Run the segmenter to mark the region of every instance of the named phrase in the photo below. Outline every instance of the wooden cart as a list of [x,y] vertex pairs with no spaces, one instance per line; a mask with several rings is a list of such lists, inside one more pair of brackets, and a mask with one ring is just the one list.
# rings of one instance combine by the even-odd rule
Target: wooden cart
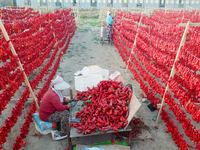
[[[132,97],[130,101],[129,108],[129,114],[128,119],[127,117],[128,122],[127,126],[123,129],[119,129],[118,132],[127,132],[128,130],[129,134],[129,146],[131,146],[132,142],[132,136],[131,136],[132,134],[133,122],[132,120],[135,114],[139,108],[140,108],[141,104],[138,100],[134,94],[135,93],[132,93]],[[94,133],[83,135],[85,134],[79,134],[77,133],[77,129],[73,127],[70,128],[69,123],[70,122],[67,122],[68,142],[69,146],[69,150],[72,150],[72,145],[71,138],[82,137],[86,136],[90,136],[104,134],[113,133],[117,131],[110,130],[104,133]],[[79,100],[76,106],[77,107],[72,108],[73,110],[71,112],[71,119],[74,119],[78,109],[81,109],[81,106],[82,102],[80,101]]]
[[101,34],[100,41],[100,45],[101,43],[103,47],[104,42],[106,41],[110,42],[108,43],[112,45],[112,41],[110,37],[111,36],[110,34],[108,38],[108,32],[109,28],[107,26],[103,27],[102,25],[101,30]]

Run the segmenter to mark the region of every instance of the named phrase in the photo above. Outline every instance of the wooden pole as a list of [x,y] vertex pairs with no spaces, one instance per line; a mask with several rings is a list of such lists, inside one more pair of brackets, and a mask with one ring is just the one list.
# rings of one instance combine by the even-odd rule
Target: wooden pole
[[[151,29],[149,25],[149,33],[151,37]],[[150,40],[150,47],[152,47],[151,42]]]
[[[124,18],[124,13],[123,13],[121,21],[121,29],[122,27],[122,21]],[[122,32],[120,28],[120,34]]]
[[[157,104],[157,108],[161,108],[161,104]],[[199,106],[200,108],[200,103],[193,103]],[[177,104],[180,105],[180,103]]]
[[131,148],[132,144],[132,131],[134,127],[133,121],[132,119],[130,123],[131,131],[129,133],[129,145]]
[[196,9],[195,13],[195,17],[196,15],[198,9]]
[[181,24],[184,18],[184,9],[183,12],[183,16],[181,22]]
[[69,150],[73,150],[73,148],[70,136],[70,126],[69,119],[67,119],[66,124],[67,133],[68,145]]
[[[180,43],[179,48],[177,52],[176,57],[174,61],[172,69],[170,75],[169,80],[172,76],[173,79],[175,72],[175,63],[178,59],[180,52],[182,46],[184,46],[186,39],[186,35],[187,37],[188,30],[190,23],[190,21],[188,21],[183,35]],[[169,89],[169,83],[168,81],[167,86],[164,93],[161,105],[161,107],[158,114],[156,122],[159,123],[161,119],[161,116],[160,115],[162,111],[162,108],[165,104],[165,97],[166,93]]]
[[[190,26],[200,26],[200,23],[190,23]],[[180,23],[179,26],[186,26],[188,24],[186,23]]]
[[77,21],[79,24],[78,12],[78,5],[77,8]]
[[[24,70],[21,63],[19,59],[18,58],[17,62],[21,71],[23,71],[24,78],[25,78],[26,85],[28,86],[31,96],[33,100],[34,101],[36,102],[36,106],[37,110],[39,110],[39,106],[37,102],[36,98],[31,87],[25,72],[24,71]],[[0,27],[7,42],[8,41],[9,41],[9,45],[11,49],[13,55],[16,56],[17,56],[17,54],[13,46],[12,42],[11,42],[9,37],[5,29],[3,24],[2,23],[0,19]]]
[[70,99],[73,99],[72,89],[70,89]]
[[[139,33],[138,32],[139,28],[141,25],[142,18],[143,16],[142,17],[143,13],[142,12],[141,16],[137,30],[136,34],[133,45],[131,52],[131,56],[133,53],[134,48],[136,45],[136,41]],[[127,73],[128,70],[128,66],[127,64],[126,71]],[[130,61],[130,56],[128,62],[129,64]]]

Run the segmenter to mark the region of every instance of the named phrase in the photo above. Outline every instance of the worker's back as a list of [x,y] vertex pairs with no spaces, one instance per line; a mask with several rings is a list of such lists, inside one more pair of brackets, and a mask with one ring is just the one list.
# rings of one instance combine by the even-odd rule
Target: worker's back
[[106,19],[107,23],[107,24],[112,25],[113,24],[113,20],[111,16],[109,14]]

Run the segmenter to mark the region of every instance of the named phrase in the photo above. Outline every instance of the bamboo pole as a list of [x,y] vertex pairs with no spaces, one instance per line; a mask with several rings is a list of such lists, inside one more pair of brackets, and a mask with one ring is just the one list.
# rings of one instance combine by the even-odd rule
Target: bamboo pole
[[[161,108],[161,104],[157,104],[157,108]],[[199,106],[200,108],[200,103],[193,103]],[[180,105],[180,103],[177,104]]]
[[[172,69],[170,74],[169,79],[172,77],[173,79],[175,72],[175,64],[178,59],[180,52],[182,46],[184,46],[186,39],[186,38],[188,31],[190,23],[190,21],[188,21],[183,35],[180,43],[179,48],[177,52],[176,57],[174,61]],[[159,123],[161,119],[161,116],[160,115],[162,111],[162,108],[165,104],[165,96],[167,91],[169,91],[169,83],[168,81],[167,86],[164,93],[161,105],[161,107],[158,114],[156,122]]]
[[[39,106],[37,102],[36,98],[31,87],[25,72],[19,59],[18,58],[17,62],[21,71],[23,71],[24,78],[25,78],[26,85],[27,85],[30,92],[31,96],[33,100],[34,101],[36,102],[36,106],[37,110],[39,110]],[[17,54],[13,46],[12,42],[11,42],[9,37],[5,29],[3,24],[2,23],[0,19],[0,27],[7,42],[8,41],[9,41],[9,45],[11,49],[13,55],[16,56],[17,56]]]
[[184,9],[183,11],[183,16],[181,22],[182,24],[184,17]]
[[[142,18],[143,16],[142,17],[143,13],[142,12],[141,16],[137,30],[136,34],[133,45],[131,52],[131,56],[133,53],[134,48],[136,45],[136,41],[139,34],[138,32],[139,28],[141,25]],[[127,64],[126,71],[127,73],[128,70],[128,66]],[[130,61],[130,56],[128,62],[129,64]]]
[[79,17],[78,12],[78,5],[77,7],[77,21],[79,24],[79,18],[78,15]]
[[[190,23],[190,26],[200,26],[200,23]],[[188,24],[186,23],[180,23],[179,26],[186,26]]]
[[198,9],[196,9],[195,13],[195,17],[196,15]]
[[[151,29],[149,25],[149,33],[151,37]],[[152,47],[151,42],[150,40],[150,47]]]
[[66,124],[67,133],[68,137],[67,135],[68,142],[68,146],[69,150],[73,150],[73,148],[70,136],[70,124],[69,119],[67,119]]

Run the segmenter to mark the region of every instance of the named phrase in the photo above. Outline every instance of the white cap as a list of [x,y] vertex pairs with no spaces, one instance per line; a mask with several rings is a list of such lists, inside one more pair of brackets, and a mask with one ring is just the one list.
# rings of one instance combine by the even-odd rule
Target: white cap
[[111,13],[109,10],[107,13],[107,15],[108,17]]
[[51,85],[54,86],[55,89],[58,90],[64,90],[70,88],[70,85],[64,81],[62,77],[58,76],[53,80],[51,80]]

